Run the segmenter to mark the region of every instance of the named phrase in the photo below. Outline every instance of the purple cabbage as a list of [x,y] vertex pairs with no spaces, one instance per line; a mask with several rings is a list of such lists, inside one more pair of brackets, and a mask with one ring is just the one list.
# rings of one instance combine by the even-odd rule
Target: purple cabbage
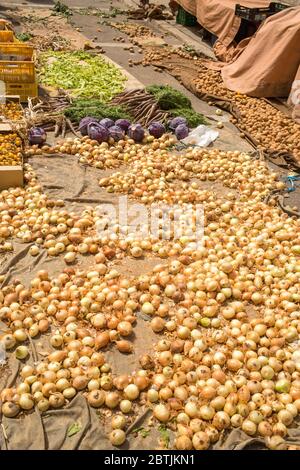
[[114,139],[115,142],[119,142],[118,141],[123,139],[125,135],[125,133],[122,128],[116,125],[114,125],[108,129],[109,131],[109,136]]
[[113,126],[115,125],[113,124],[115,124],[113,120],[109,118],[103,118],[100,122],[99,121],[100,125],[105,126],[103,127],[109,128]]
[[187,128],[188,126],[187,120],[183,117],[174,117],[169,123],[169,128],[173,131],[180,125],[185,125]]
[[143,128],[140,124],[135,124],[137,125],[131,125],[128,130],[128,136],[131,138],[136,142],[142,142],[145,136],[145,132]]
[[115,123],[115,125],[121,128],[125,132],[127,132],[128,129],[131,124],[129,120],[125,119],[118,119]]
[[47,135],[44,129],[42,128],[37,127],[33,127],[29,132],[29,137],[28,135],[30,145],[42,145],[46,142],[47,136]]
[[181,124],[177,126],[175,130],[175,134],[178,140],[181,140],[185,138],[189,135],[189,129],[185,124]]
[[162,123],[158,122],[153,122],[149,125],[148,130],[149,134],[153,136],[158,139],[159,138],[166,132],[165,126]]
[[83,136],[87,136],[88,134],[88,125],[92,123],[96,123],[98,122],[97,119],[96,119],[92,117],[86,117],[82,119],[81,118],[79,125],[79,130]]
[[95,140],[99,143],[105,142],[108,140],[109,136],[109,130],[105,127],[101,125],[98,123],[90,123],[88,126],[88,133],[89,137],[93,140]]

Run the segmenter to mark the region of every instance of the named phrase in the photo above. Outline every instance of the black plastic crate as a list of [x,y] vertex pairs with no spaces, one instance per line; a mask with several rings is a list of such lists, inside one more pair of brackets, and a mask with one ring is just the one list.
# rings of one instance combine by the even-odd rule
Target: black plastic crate
[[270,12],[271,14],[275,14],[280,12],[290,7],[290,5],[283,4],[281,3],[271,2],[270,5]]
[[184,10],[181,6],[179,6],[176,18],[176,23],[185,26],[196,26],[197,24],[197,18]]
[[235,14],[240,17],[244,19],[255,23],[259,23],[263,21],[270,16],[284,10],[290,6],[283,4],[275,2],[271,2],[269,7],[259,8],[250,8],[237,4],[235,10]]

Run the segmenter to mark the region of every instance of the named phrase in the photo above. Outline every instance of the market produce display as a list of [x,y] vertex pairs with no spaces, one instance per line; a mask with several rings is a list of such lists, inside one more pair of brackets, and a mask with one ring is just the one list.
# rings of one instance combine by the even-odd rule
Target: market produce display
[[[12,417],[37,406],[41,412],[62,407],[79,392],[84,392],[91,407],[110,409],[112,430],[109,437],[113,445],[120,446],[126,437],[124,432],[142,402],[153,410],[154,422],[163,423],[176,432],[174,446],[178,449],[205,449],[217,441],[225,430],[240,427],[248,436],[262,436],[270,448],[284,447],[284,436],[300,410],[299,361],[296,341],[299,336],[299,321],[297,313],[299,301],[299,222],[282,214],[278,208],[263,203],[262,198],[275,187],[283,186],[262,162],[242,153],[189,149],[177,158],[155,140],[148,147],[128,141],[135,151],[128,155],[132,168],[124,178],[119,173],[99,182],[109,190],[126,192],[147,204],[155,200],[180,203],[202,201],[205,208],[204,246],[194,249],[186,238],[160,244],[165,257],[176,256],[165,265],[157,265],[151,273],[128,280],[113,268],[113,260],[119,252],[128,250],[132,257],[140,256],[148,250],[159,252],[159,243],[152,239],[130,242],[91,237],[99,215],[89,210],[78,216],[51,206],[43,194],[33,173],[28,171],[29,182],[27,188],[2,192],[2,198],[10,200],[10,210],[18,206],[18,213],[9,220],[5,201],[1,204],[2,234],[8,238],[14,233],[26,241],[34,239],[34,223],[39,225],[39,237],[45,236],[49,254],[65,254],[66,262],[73,261],[74,244],[79,244],[80,252],[93,254],[90,270],[68,268],[52,279],[46,271],[37,272],[28,289],[21,284],[11,284],[1,289],[2,306],[0,316],[10,330],[1,338],[6,350],[15,352],[17,358],[24,361],[29,354],[28,335],[32,338],[50,331],[51,325],[56,323],[49,340],[54,350],[34,366],[22,365],[19,386],[2,390],[2,415]],[[116,347],[120,352],[130,354],[135,349],[130,339],[138,310],[151,318],[150,325],[154,333],[160,334],[152,356],[145,354],[140,357],[141,368],[134,373],[115,376],[102,351],[109,347]],[[219,197],[211,191],[201,191],[201,181],[221,181],[230,191]],[[44,226],[39,224],[38,210],[43,212]],[[31,223],[26,229],[24,222],[29,215]],[[189,183],[191,177],[198,177],[199,182]],[[20,217],[24,221],[21,229],[18,223]],[[46,232],[55,236],[47,239]],[[30,216],[27,206],[34,212]]]
[[[28,162],[24,166],[25,186],[0,191],[0,255],[7,265],[0,274],[0,353],[4,352],[4,369],[10,379],[12,361],[18,364],[16,375],[0,393],[0,425],[10,420],[28,418],[36,412],[41,422],[49,417],[49,411],[67,407],[72,420],[72,399],[81,394],[112,446],[119,448],[142,428],[136,428],[136,423],[147,415],[147,428],[142,436],[146,438],[153,427],[160,435],[159,448],[183,450],[205,450],[221,444],[232,431],[239,430],[242,441],[256,439],[272,450],[286,449],[289,428],[296,425],[300,410],[300,218],[287,216],[277,204],[277,195],[283,196],[286,185],[264,160],[239,151],[225,151],[180,144],[193,127],[207,123],[204,116],[194,111],[190,99],[170,86],[156,85],[124,92],[125,78],[120,71],[97,55],[84,52],[46,51],[39,56],[41,83],[60,89],[56,96],[28,102],[27,114],[28,140],[25,157],[36,165],[39,178]],[[183,50],[165,47],[146,51],[143,64],[165,68],[197,94],[208,100],[221,98],[234,115],[233,121],[241,131],[250,133],[258,149],[289,152],[300,160],[300,127],[266,102],[226,90],[217,71],[207,69],[199,57],[192,57]],[[138,237],[134,225],[122,223],[117,215],[107,214],[99,202],[116,206],[117,195],[125,195],[145,210]],[[0,165],[19,165],[22,161],[23,141],[17,132],[0,134]],[[112,24],[135,42],[140,38],[155,38],[155,33],[144,25],[125,23]],[[66,197],[69,162],[82,176],[82,187],[76,190],[71,173],[72,197]],[[0,107],[0,115],[12,122],[21,118],[18,105],[9,103]],[[51,159],[63,182],[44,179],[43,173]],[[154,207],[162,217],[155,231],[147,219]],[[115,357],[128,360],[129,367],[120,374]],[[12,273],[25,273],[20,267],[26,255],[30,261],[25,268],[26,281]],[[71,438],[81,423],[74,422],[65,432]],[[62,13],[69,8],[58,2],[54,9]],[[152,336],[148,349],[144,346],[145,332]],[[168,207],[168,227],[163,227],[163,215]],[[130,263],[141,266],[140,271],[128,269]],[[108,226],[113,230],[104,233],[98,228]],[[199,207],[204,211],[200,222],[197,218]]]
[[39,57],[40,66],[39,79],[42,84],[58,88],[69,90],[74,97],[94,97],[100,99],[104,102],[108,101],[116,94],[123,90],[126,79],[118,68],[109,63],[99,56],[82,51],[68,52],[58,52],[53,51],[41,53]]
[[0,166],[16,166],[22,164],[22,141],[18,134],[11,132],[13,133],[6,133],[0,134]]

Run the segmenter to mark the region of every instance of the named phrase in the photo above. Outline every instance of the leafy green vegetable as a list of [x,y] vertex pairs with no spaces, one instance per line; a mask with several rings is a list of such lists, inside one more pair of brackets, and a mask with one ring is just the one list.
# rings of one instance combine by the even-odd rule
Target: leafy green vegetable
[[70,437],[71,437],[79,432],[82,428],[82,427],[81,423],[77,422],[71,424],[68,429],[67,432],[67,436]]
[[207,124],[207,121],[203,115],[194,111],[193,109],[183,108],[176,108],[178,109],[173,109],[168,111],[171,116],[174,117],[184,117],[187,121],[190,128],[194,128],[201,124]]
[[168,85],[154,85],[146,87],[146,90],[154,96],[159,106],[162,110],[166,110],[173,117],[183,117],[187,120],[189,127],[194,128],[201,124],[207,124],[206,120],[202,114],[196,112],[192,109],[192,105],[190,99],[188,98],[181,92]]
[[103,102],[107,102],[116,94],[123,91],[126,78],[117,67],[112,64],[105,61],[102,57],[82,51],[68,52],[55,51],[50,51],[40,54],[40,66],[39,79],[42,84],[68,90],[76,97],[97,97]]
[[181,108],[187,108],[192,109],[191,101],[184,94],[170,86],[166,85],[167,86],[161,85],[153,85],[147,87],[146,91],[152,94],[155,98],[159,106],[163,110],[167,110]]
[[16,35],[16,38],[20,41],[24,42],[28,41],[33,38],[33,35],[31,33],[25,32],[24,33],[20,33]]
[[100,100],[92,99],[88,100],[82,99],[76,99],[72,104],[72,105],[65,110],[65,115],[73,121],[78,122],[83,118],[89,116],[98,119],[109,118],[114,120],[121,119],[127,119],[131,120],[133,119],[128,113],[126,109],[122,106],[112,106],[105,104]]
[[73,14],[69,7],[63,3],[59,1],[56,1],[54,5],[53,10],[54,12],[64,16],[67,17],[69,17],[73,15]]
[[133,429],[132,433],[136,433],[140,434],[143,438],[145,438],[150,434],[150,430],[148,429],[146,429],[142,427],[134,429]]
[[192,55],[197,55],[197,53],[196,49],[192,46],[189,46],[191,45],[185,43],[182,47],[182,50]]
[[169,446],[170,440],[170,436],[169,431],[166,427],[165,425],[160,425],[158,429],[158,432],[159,430],[161,440],[166,448],[170,447]]

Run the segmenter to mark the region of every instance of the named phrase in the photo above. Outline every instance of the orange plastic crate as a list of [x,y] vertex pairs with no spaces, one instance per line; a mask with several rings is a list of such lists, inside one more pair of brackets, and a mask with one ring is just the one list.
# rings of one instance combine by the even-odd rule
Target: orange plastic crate
[[20,101],[23,102],[27,102],[28,98],[34,98],[38,96],[38,86],[37,82],[29,83],[22,83],[16,82],[12,83],[8,82],[4,85],[6,85],[6,95],[19,95],[20,97]]
[[15,42],[15,40],[14,33],[11,31],[1,31],[0,29],[0,43],[11,43]]

